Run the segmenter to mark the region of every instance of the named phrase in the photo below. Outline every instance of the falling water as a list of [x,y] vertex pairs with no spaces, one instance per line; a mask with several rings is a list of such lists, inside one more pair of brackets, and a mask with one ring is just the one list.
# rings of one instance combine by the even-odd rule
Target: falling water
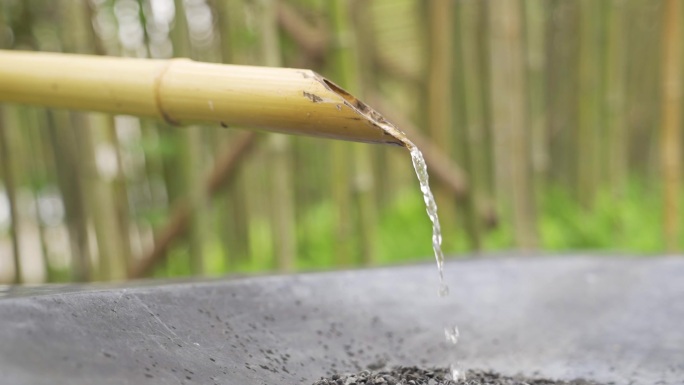
[[426,207],[427,213],[432,223],[432,245],[438,269],[440,282],[439,294],[442,298],[448,295],[449,289],[444,280],[443,265],[444,267],[444,256],[441,248],[442,240],[441,229],[437,211],[437,207],[436,202],[429,186],[429,177],[426,164],[422,153],[413,143],[409,141],[410,147],[409,147],[413,165],[420,183],[420,187]]
[[446,297],[449,293],[449,289],[444,280],[444,274],[443,270],[444,264],[444,255],[441,247],[442,241],[442,237],[440,224],[437,212],[437,205],[429,185],[429,177],[425,160],[422,153],[414,143],[408,139],[404,133],[395,127],[377,114],[373,116],[376,123],[386,132],[403,142],[407,149],[409,149],[413,165],[418,179],[425,204],[427,213],[432,224],[432,246],[435,257],[439,275],[439,297]]
[[[440,224],[437,212],[437,205],[429,185],[429,177],[425,160],[422,153],[415,144],[408,139],[405,134],[388,122],[378,113],[364,106],[364,113],[376,124],[386,132],[396,138],[402,141],[407,149],[409,149],[413,165],[418,179],[425,204],[427,213],[432,224],[432,246],[439,274],[439,288],[438,292],[440,297],[445,297],[449,295],[449,289],[444,280],[444,255],[441,247],[442,241],[442,237]],[[444,331],[446,340],[454,345],[457,344],[460,333],[457,326],[453,325],[444,326]],[[451,375],[454,380],[464,379],[464,372],[456,362],[450,366]]]
[[[420,183],[420,187],[426,207],[427,213],[432,223],[432,245],[438,269],[440,282],[439,285],[439,297],[447,297],[449,293],[448,285],[444,282],[444,255],[441,247],[442,241],[441,229],[437,212],[437,207],[436,202],[429,186],[429,178],[424,157],[420,150],[411,142],[407,140],[406,143],[411,155],[413,165]],[[444,327],[444,332],[446,340],[454,345],[458,343],[458,339],[460,335],[459,328],[455,325],[449,325]],[[453,380],[463,379],[464,373],[457,364],[452,364],[450,369]]]

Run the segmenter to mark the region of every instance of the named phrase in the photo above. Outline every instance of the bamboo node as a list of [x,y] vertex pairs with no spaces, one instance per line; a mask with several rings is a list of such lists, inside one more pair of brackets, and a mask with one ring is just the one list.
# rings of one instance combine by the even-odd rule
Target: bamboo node
[[179,126],[180,124],[178,121],[174,120],[164,108],[161,97],[164,78],[167,73],[171,67],[175,64],[179,62],[188,62],[193,60],[185,58],[172,58],[174,59],[167,60],[155,78],[153,87],[154,93],[155,105],[160,117],[168,124],[174,126]]

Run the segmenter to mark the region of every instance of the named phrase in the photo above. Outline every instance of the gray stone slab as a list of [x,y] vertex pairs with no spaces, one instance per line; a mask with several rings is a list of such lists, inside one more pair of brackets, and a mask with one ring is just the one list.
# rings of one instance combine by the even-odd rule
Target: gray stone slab
[[[435,266],[426,265],[339,272],[165,284],[156,283],[126,287],[95,286],[6,290],[0,301],[0,384],[306,384],[334,371],[355,371],[371,364],[445,366],[457,360],[466,368],[492,369],[507,374],[519,373],[563,379],[579,377],[620,384],[684,384],[684,258],[626,258],[569,256],[545,258],[500,258],[447,263],[446,277],[451,289],[450,297],[438,298]],[[456,347],[445,342],[442,327],[453,322],[459,325],[462,337]]]

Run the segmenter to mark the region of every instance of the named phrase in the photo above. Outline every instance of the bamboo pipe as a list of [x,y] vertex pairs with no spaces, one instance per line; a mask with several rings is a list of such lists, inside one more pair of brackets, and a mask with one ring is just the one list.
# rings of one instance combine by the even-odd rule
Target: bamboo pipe
[[314,136],[362,142],[405,145],[394,130],[387,130],[387,122],[378,114],[353,96],[311,70],[212,64],[195,62],[188,59],[153,60],[50,53],[7,51],[0,50],[0,101],[39,105],[48,107],[89,110],[118,114],[156,117],[174,125],[182,125],[194,122],[213,122],[225,127],[233,125],[291,134]]

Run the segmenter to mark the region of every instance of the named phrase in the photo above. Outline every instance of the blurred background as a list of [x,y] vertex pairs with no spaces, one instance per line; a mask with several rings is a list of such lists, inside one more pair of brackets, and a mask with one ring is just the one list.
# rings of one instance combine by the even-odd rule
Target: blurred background
[[[683,247],[681,167],[682,9],[678,0],[335,0],[0,0],[0,49],[48,51],[148,58],[188,57],[200,61],[315,69],[371,105],[423,143],[442,222],[445,252],[454,255],[478,255],[497,250],[545,251],[598,250],[636,255],[676,253]],[[278,135],[209,126],[170,127],[161,122],[140,118],[0,104],[0,282],[57,282],[326,269],[432,260],[431,229],[408,152],[401,148]]]

